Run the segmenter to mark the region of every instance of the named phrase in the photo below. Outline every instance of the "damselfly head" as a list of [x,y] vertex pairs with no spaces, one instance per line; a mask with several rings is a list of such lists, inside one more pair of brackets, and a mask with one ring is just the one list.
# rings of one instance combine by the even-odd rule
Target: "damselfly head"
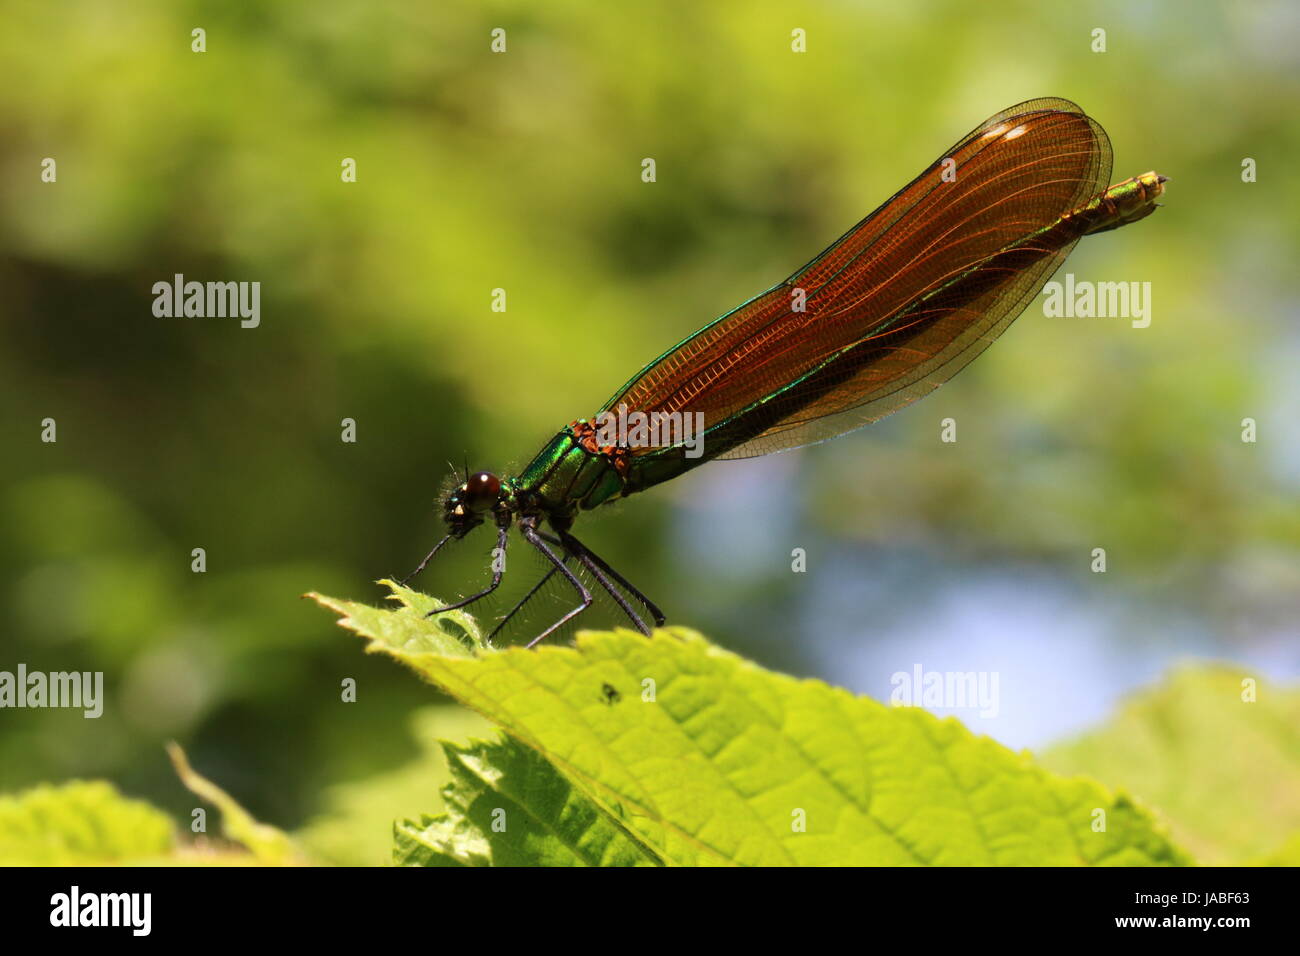
[[499,499],[502,485],[500,479],[494,474],[487,472],[480,472],[470,475],[458,491],[463,494],[466,507],[477,514],[491,511]]
[[502,482],[496,475],[488,472],[478,472],[467,476],[465,481],[451,490],[444,503],[444,518],[452,534],[456,537],[461,537],[484,520],[485,516],[494,510],[501,500]]

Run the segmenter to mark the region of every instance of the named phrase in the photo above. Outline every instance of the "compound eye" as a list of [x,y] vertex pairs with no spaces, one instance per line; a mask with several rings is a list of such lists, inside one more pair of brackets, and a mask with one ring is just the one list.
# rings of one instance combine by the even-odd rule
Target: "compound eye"
[[470,511],[479,512],[490,510],[497,502],[501,488],[501,483],[498,477],[488,472],[480,472],[470,476],[466,483],[464,494],[466,505]]

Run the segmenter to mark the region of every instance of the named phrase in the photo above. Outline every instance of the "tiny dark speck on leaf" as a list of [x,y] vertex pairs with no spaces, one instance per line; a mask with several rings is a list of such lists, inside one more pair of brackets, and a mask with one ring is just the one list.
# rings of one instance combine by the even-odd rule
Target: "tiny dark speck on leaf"
[[606,704],[611,706],[619,700],[621,696],[617,689],[608,683],[602,684],[602,693],[603,699]]

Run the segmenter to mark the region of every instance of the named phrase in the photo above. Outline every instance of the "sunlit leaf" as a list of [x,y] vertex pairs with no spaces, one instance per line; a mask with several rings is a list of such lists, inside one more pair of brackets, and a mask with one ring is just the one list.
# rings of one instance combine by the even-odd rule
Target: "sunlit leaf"
[[[448,644],[441,626],[419,612],[434,606],[427,597],[394,587],[402,608],[387,611],[313,595],[319,603],[343,616],[340,624],[369,638],[369,651],[393,656],[458,700],[483,714],[551,765],[547,769],[492,750],[456,751],[457,809],[446,818],[399,829],[398,859],[485,863],[502,858],[508,844],[511,862],[555,860],[566,837],[574,859],[573,836],[587,834],[619,863],[638,857],[587,823],[589,810],[626,835],[647,862],[694,865],[944,864],[1139,865],[1188,863],[1145,809],[1091,780],[1057,778],[1023,755],[918,709],[893,708],[824,684],[766,671],[684,629],[660,630],[650,639],[628,631],[581,633],[575,647],[493,650]],[[506,812],[508,840],[484,829],[484,797]]]

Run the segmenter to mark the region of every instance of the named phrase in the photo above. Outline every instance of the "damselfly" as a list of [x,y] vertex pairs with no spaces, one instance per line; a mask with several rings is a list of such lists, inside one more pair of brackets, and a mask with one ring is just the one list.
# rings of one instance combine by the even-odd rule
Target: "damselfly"
[[[563,428],[518,475],[502,479],[490,472],[467,473],[444,501],[445,535],[407,579],[419,573],[442,546],[490,520],[497,530],[497,554],[503,556],[512,524],[551,568],[502,620],[499,629],[555,574],[562,575],[579,603],[530,641],[534,645],[589,607],[594,597],[578,571],[606,590],[639,631],[665,622],[661,610],[572,534],[578,514],[658,485],[710,460],[753,457],[824,440],[873,422],[911,403],[951,378],[996,339],[1036,296],[1080,238],[1137,221],[1154,212],[1166,178],[1151,171],[1108,188],[1112,155],[1105,131],[1072,102],[1044,97],[999,112],[960,140],[915,179],[791,277],[721,317],[655,359],[623,386],[592,419],[577,419]],[[504,572],[496,562],[488,587],[435,613],[465,607],[495,591]]]

